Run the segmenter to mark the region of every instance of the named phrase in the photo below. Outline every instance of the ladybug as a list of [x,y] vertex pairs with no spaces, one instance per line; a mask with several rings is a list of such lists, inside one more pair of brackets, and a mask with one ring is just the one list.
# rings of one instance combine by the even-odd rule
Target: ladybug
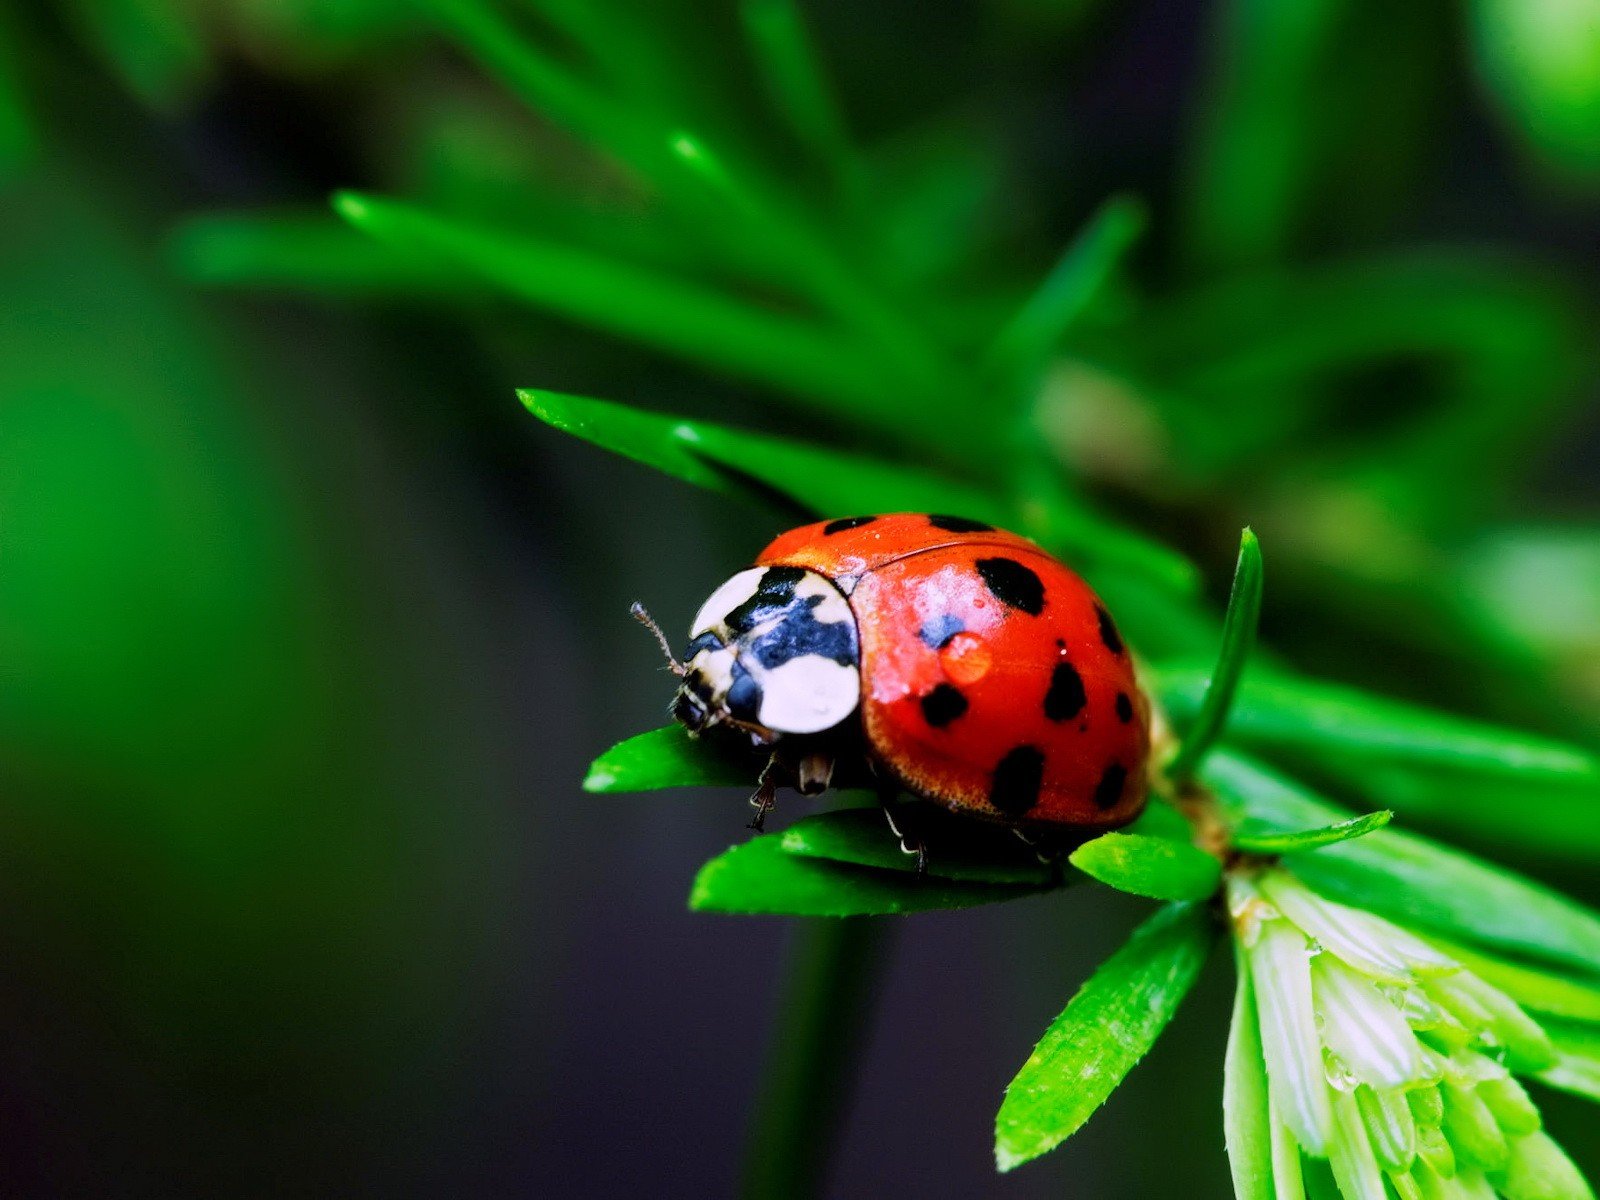
[[964,815],[1009,825],[1027,840],[1052,831],[1098,831],[1127,824],[1143,810],[1150,743],[1150,711],[1127,647],[1108,612],[1081,578],[1032,542],[979,521],[941,515],[900,513],[822,521],[786,532],[711,594],[697,613],[681,660],[640,605],[633,612],[652,629],[681,681],[670,712],[694,736],[714,730],[771,753],[752,798],[759,830],[782,783],[810,796],[825,791],[838,768],[875,779],[894,833],[925,868],[926,849],[895,822],[892,804],[900,789]]

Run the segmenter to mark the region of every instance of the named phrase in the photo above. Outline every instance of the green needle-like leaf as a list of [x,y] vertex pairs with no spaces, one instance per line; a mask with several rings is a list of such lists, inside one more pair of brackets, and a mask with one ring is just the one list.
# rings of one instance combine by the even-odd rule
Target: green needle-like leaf
[[1266,1072],[1250,972],[1239,950],[1236,991],[1224,1064],[1223,1110],[1225,1141],[1237,1200],[1274,1200],[1271,1115]]
[[996,1162],[1002,1171],[1009,1170],[1054,1148],[1083,1125],[1154,1043],[1199,975],[1216,932],[1203,905],[1173,904],[1151,917],[1095,972],[1045,1034],[1008,1089],[996,1120]]
[[1044,887],[1006,886],[930,878],[921,879],[899,872],[856,867],[785,851],[781,835],[771,833],[736,846],[704,865],[694,883],[688,903],[693,910],[730,913],[828,917],[883,915],[969,907],[1021,898],[1044,891]]
[[[696,485],[747,500],[770,503],[775,500],[794,517],[901,511],[946,512],[1013,527],[1021,516],[986,490],[923,470],[707,422],[645,412],[619,404],[547,391],[525,390],[518,394],[533,415],[560,429]],[[1149,590],[1150,581],[1172,584],[1188,574],[1186,562],[1166,549],[1081,510],[1069,525],[1058,528],[1049,548],[1071,560],[1101,590]]]
[[847,136],[844,119],[794,0],[743,0],[740,13],[762,79],[776,108],[799,138],[847,191],[859,186],[859,170]]
[[1387,826],[1394,816],[1390,810],[1380,810],[1368,814],[1316,828],[1292,833],[1255,831],[1248,820],[1233,832],[1231,841],[1235,849],[1249,854],[1278,855],[1309,851],[1366,835]]
[[1069,856],[1072,865],[1099,881],[1124,892],[1161,900],[1200,900],[1214,894],[1221,882],[1221,867],[1216,859],[1188,843],[1131,833],[1111,832],[1087,841]]
[[[846,336],[809,321],[748,305],[689,281],[549,241],[437,215],[411,205],[341,192],[335,199],[335,209],[355,227],[428,262],[443,261],[525,303],[726,372],[761,382],[837,415],[859,420],[873,417],[886,390],[902,386]],[[901,435],[911,432],[897,420],[891,424]]]
[[[1572,968],[1600,979],[1600,915],[1568,898],[1513,873],[1414,835],[1390,829],[1291,858],[1293,871],[1321,893],[1355,906],[1367,908],[1406,924]],[[1348,815],[1287,779],[1234,752],[1220,750],[1211,756],[1202,775],[1238,822],[1248,819],[1288,832],[1338,821]]]
[[1562,1019],[1600,1024],[1600,980],[1586,983],[1570,977],[1484,953],[1455,941],[1432,936],[1429,941],[1471,971],[1509,996],[1524,1008],[1532,1012]]
[[1544,1027],[1558,1053],[1557,1064],[1536,1077],[1550,1086],[1600,1102],[1600,1027],[1546,1023]]
[[[1309,759],[1357,756],[1514,778],[1521,786],[1534,786],[1541,780],[1600,785],[1600,759],[1582,750],[1552,740],[1452,716],[1352,689],[1272,672],[1254,672],[1242,683],[1228,722],[1228,739],[1238,744],[1276,750],[1291,750]],[[1162,669],[1157,680],[1161,696],[1175,721],[1195,720],[1207,691],[1205,674],[1194,670]]]
[[391,294],[409,297],[457,293],[487,293],[490,289],[444,260],[432,259],[416,250],[387,246],[320,213],[314,216],[250,214],[208,214],[186,220],[170,235],[169,249],[180,270],[200,283],[259,288],[292,288],[316,291]]
[[1039,368],[1060,344],[1068,332],[1096,302],[1144,228],[1145,214],[1142,204],[1130,197],[1116,197],[1105,203],[999,335],[988,352],[991,367],[1003,373],[1022,374]]
[[999,521],[1004,511],[993,497],[977,489],[932,474],[790,440],[742,431],[711,423],[646,412],[615,403],[543,391],[527,390],[518,393],[533,415],[562,430],[691,483],[743,499],[770,502],[776,500],[794,516],[834,516],[860,512],[937,511]]
[[[1049,887],[1072,881],[1072,876],[1039,861],[1037,855],[1003,827],[988,825],[952,814],[932,804],[897,805],[896,819],[923,841],[927,849],[927,874],[932,877],[972,882]],[[904,872],[915,872],[916,856],[905,853],[892,833],[882,811],[875,807],[835,811],[802,818],[781,834],[783,848],[790,853],[862,866]]]
[[753,789],[760,763],[754,759],[721,752],[707,742],[691,739],[681,725],[674,724],[637,735],[612,747],[593,762],[583,783],[584,790],[593,793],[634,792],[693,786],[747,786]]
[[1250,529],[1243,530],[1235,574],[1225,617],[1221,650],[1197,712],[1168,768],[1168,774],[1174,781],[1183,782],[1189,778],[1224,729],[1245,664],[1254,646],[1262,601],[1263,579],[1262,559],[1258,540]]

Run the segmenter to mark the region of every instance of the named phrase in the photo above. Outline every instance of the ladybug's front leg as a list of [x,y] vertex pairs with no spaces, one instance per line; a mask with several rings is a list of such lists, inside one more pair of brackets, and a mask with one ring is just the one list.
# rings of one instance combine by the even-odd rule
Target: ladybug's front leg
[[899,789],[897,784],[884,780],[878,784],[879,802],[887,822],[903,853],[916,856],[916,876],[919,880],[927,877],[928,853],[925,841],[912,829],[909,809],[900,807],[898,821],[895,810]]
[[774,749],[758,777],[758,787],[749,800],[756,811],[748,827],[759,833],[763,831],[766,818],[775,806],[780,774],[786,772],[788,767],[778,751]]

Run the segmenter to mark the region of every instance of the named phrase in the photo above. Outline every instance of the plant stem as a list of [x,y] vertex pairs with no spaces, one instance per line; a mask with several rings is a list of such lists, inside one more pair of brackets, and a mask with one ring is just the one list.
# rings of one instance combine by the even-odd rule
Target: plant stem
[[887,932],[882,921],[874,918],[815,919],[799,925],[790,953],[784,991],[768,1051],[765,1075],[748,1130],[741,1193],[742,1200],[804,1200],[820,1195],[853,1084],[852,1069],[867,1026],[880,947]]

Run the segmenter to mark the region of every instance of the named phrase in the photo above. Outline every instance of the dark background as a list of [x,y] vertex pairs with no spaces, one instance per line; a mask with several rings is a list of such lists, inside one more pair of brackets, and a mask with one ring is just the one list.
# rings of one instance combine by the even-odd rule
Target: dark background
[[[733,1188],[787,940],[786,922],[689,915],[683,901],[697,864],[744,835],[740,795],[585,796],[578,787],[588,760],[615,740],[660,723],[671,684],[626,607],[640,597],[672,628],[776,530],[773,517],[701,495],[535,424],[512,395],[528,384],[713,415],[738,402],[740,388],[580,329],[485,301],[466,310],[358,296],[261,295],[201,288],[176,265],[169,231],[190,213],[241,206],[320,207],[332,188],[393,183],[413,106],[481,86],[469,67],[400,31],[318,58],[283,35],[216,37],[202,81],[175,98],[141,91],[95,47],[76,8],[29,3],[12,12],[39,143],[0,185],[0,956],[0,1190],[10,1195],[727,1195]],[[1002,1088],[1070,993],[1139,915],[1135,901],[1089,892],[891,923],[858,1088],[846,1098],[837,1196],[1225,1196],[1219,1098],[1230,976],[1219,960],[1155,1051],[1082,1134],[1053,1156],[1003,1179],[992,1174],[990,1128]],[[977,6],[905,3],[808,7],[866,139],[968,87],[1021,116],[1008,131],[1029,197],[994,218],[1064,240],[1107,191],[1140,191],[1158,216],[1140,262],[1155,285],[1171,274],[1175,172],[1202,99],[1212,5],[1161,2],[1097,6],[1036,46],[1023,72]],[[1436,100],[1405,203],[1383,220],[1306,231],[1312,252],[1430,240],[1508,241],[1565,265],[1590,299],[1600,224],[1584,189],[1542,183],[1459,65],[1468,38],[1458,11],[1423,4]],[[1594,404],[1539,467],[1539,492],[1567,512],[1591,512],[1599,472]],[[1221,582],[1230,524],[1179,504],[1157,518]],[[1551,1129],[1591,1173],[1600,1172],[1600,1136],[1579,1104],[1544,1095]],[[1594,894],[1584,869],[1533,862],[1545,878]],[[1382,163],[1361,189],[1383,207]]]

